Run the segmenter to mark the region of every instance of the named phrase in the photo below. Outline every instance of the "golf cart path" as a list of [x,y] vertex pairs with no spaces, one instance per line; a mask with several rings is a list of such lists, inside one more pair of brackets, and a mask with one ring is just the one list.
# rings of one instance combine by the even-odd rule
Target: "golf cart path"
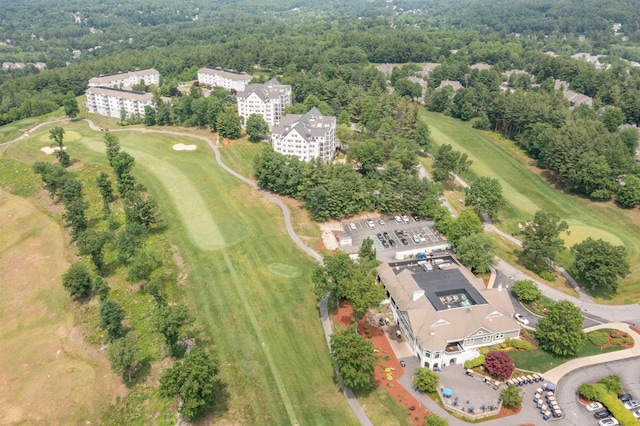
[[[128,129],[117,129],[109,131],[136,131],[144,133],[160,133],[195,138],[203,141],[207,143],[213,151],[218,165],[226,171],[235,177],[261,192],[264,197],[276,205],[281,209],[285,223],[285,227],[289,236],[297,246],[322,265],[323,260],[321,256],[303,243],[294,230],[291,223],[290,213],[286,205],[267,191],[262,189],[253,181],[238,173],[229,167],[222,161],[218,145],[220,136],[216,135],[216,144],[209,138],[204,136],[196,135],[174,131],[169,131],[141,128],[130,128]],[[340,383],[340,385],[351,408],[361,424],[365,426],[373,425],[370,421],[351,390]],[[331,324],[329,318],[327,304],[327,296],[321,300],[319,305],[323,328],[327,343],[330,347],[330,337],[332,333]],[[295,416],[287,395],[283,385],[278,387],[286,406],[290,418],[293,425]],[[85,119],[92,130],[101,131],[90,119]],[[277,380],[279,377],[275,372],[275,364],[272,369]],[[257,328],[257,323],[253,325]],[[269,355],[266,359],[270,359]]]

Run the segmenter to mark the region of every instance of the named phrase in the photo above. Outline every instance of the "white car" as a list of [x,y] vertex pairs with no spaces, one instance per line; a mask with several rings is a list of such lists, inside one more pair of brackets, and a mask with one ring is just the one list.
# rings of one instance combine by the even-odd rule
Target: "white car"
[[419,233],[418,235],[417,233],[418,239],[419,237],[420,242],[426,242],[426,239],[423,235]]
[[640,410],[635,410],[637,411],[633,411],[632,415],[633,414],[635,418],[640,419]]
[[356,229],[357,231],[357,228],[355,224],[356,223],[350,223],[349,225],[350,229],[355,231]]
[[629,410],[633,410],[639,408],[640,406],[640,402],[639,402],[636,400],[632,400],[625,403],[624,402],[624,407]]
[[383,219],[379,219],[378,223],[379,223],[380,226],[384,226],[385,225],[385,221]]
[[366,222],[367,226],[371,229],[374,229],[375,227],[373,220],[369,219],[367,219]]
[[525,317],[522,315],[518,313],[516,313],[515,315],[514,313],[514,318],[519,322],[525,325],[527,325],[529,324],[529,320]]
[[406,224],[409,223],[409,219],[407,215],[403,213],[402,212],[401,217],[402,221]]
[[402,218],[398,215],[397,214],[394,218],[397,223],[402,223]]
[[615,426],[620,424],[616,419],[612,417],[610,417],[603,419],[599,420],[599,423],[597,423],[601,426]]
[[599,410],[603,408],[603,406],[601,403],[597,402],[594,402],[589,404],[585,407],[587,411],[592,412]]

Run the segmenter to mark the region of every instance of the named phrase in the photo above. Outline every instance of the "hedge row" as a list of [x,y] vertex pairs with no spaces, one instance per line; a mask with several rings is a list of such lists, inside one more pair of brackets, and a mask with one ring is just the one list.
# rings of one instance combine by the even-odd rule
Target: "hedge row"
[[468,369],[472,369],[478,367],[483,364],[484,364],[485,360],[485,355],[481,355],[473,359],[464,362],[464,367]]
[[583,397],[600,402],[606,407],[619,422],[623,426],[630,426],[637,425],[638,421],[632,413],[632,412],[624,408],[622,401],[618,400],[617,395],[607,390],[604,384],[599,383],[597,384],[584,384],[579,387],[579,392]]

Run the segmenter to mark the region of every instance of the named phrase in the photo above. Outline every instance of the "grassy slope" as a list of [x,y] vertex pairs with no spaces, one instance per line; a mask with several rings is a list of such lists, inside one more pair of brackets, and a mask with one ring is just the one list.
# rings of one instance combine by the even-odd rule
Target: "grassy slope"
[[[345,401],[331,380],[332,372],[309,278],[313,263],[287,238],[280,212],[258,194],[217,167],[211,150],[200,142],[189,139],[187,143],[198,143],[199,149],[194,152],[177,152],[170,149],[177,137],[131,133],[119,133],[122,146],[138,159],[135,173],[160,203],[168,229],[165,237],[181,248],[181,253],[190,269],[187,291],[190,295],[199,324],[219,355],[223,379],[229,384],[229,409],[223,416],[232,422],[282,424],[296,420],[303,424],[348,424],[356,422]],[[89,130],[85,122],[66,125],[70,155],[105,164],[100,133]],[[24,162],[43,157],[38,151],[49,133],[45,128],[39,137],[32,137],[10,153]],[[198,232],[197,223],[212,219],[227,247],[221,250],[204,250],[219,245],[221,241],[210,242]],[[300,277],[293,279],[276,275],[268,270],[280,271],[282,267],[284,263]],[[192,191],[204,204],[190,203],[184,191]],[[185,187],[175,185],[176,172],[189,184]]]
[[[437,144],[450,144],[456,149],[468,154],[473,163],[469,172],[461,177],[471,182],[476,176],[490,176],[500,181],[509,206],[502,215],[502,222],[497,225],[507,232],[515,233],[518,229],[518,223],[531,220],[535,211],[542,209],[555,211],[572,226],[576,233],[584,237],[591,235],[595,238],[605,238],[619,244],[624,244],[629,253],[629,260],[632,266],[632,274],[620,282],[618,294],[611,299],[599,301],[607,303],[632,303],[640,300],[640,268],[636,267],[640,260],[640,217],[637,211],[622,210],[611,203],[595,203],[577,196],[569,194],[555,188],[545,181],[540,170],[535,168],[531,159],[527,157],[511,142],[472,129],[469,123],[465,123],[442,115],[422,110],[420,114],[431,127],[432,136]],[[570,256],[564,255],[565,263],[571,263]]]
[[[110,398],[121,392],[122,385],[119,377],[112,373],[104,356],[96,348],[84,344],[71,312],[73,304],[61,284],[61,275],[69,265],[66,231],[52,218],[31,202],[0,190],[0,263],[0,280],[2,291],[0,298],[0,347],[6,348],[0,354],[0,381],[3,385],[0,395],[0,424],[40,423],[53,424],[81,424],[98,419],[103,408],[111,403]],[[0,183],[7,182],[0,174]],[[45,199],[37,202],[49,203],[44,194]],[[0,168],[9,162],[4,160]]]

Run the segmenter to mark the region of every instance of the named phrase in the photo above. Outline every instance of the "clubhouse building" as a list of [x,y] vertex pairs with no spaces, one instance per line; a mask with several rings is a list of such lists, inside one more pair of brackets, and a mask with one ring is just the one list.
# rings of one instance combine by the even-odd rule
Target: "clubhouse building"
[[277,125],[284,114],[285,108],[291,105],[292,99],[291,85],[282,85],[275,77],[264,84],[249,84],[245,86],[244,90],[237,92],[238,114],[242,119],[243,128],[251,114],[260,114],[271,129]]
[[519,338],[520,326],[512,316],[514,309],[506,289],[498,288],[487,289],[481,279],[476,278],[465,268],[457,264],[454,258],[448,256],[445,260],[439,259],[382,264],[377,269],[379,281],[385,286],[394,318],[398,324],[399,331],[408,344],[412,352],[420,361],[420,366],[435,369],[452,364],[461,364],[480,355],[478,348],[498,344],[509,338]]

